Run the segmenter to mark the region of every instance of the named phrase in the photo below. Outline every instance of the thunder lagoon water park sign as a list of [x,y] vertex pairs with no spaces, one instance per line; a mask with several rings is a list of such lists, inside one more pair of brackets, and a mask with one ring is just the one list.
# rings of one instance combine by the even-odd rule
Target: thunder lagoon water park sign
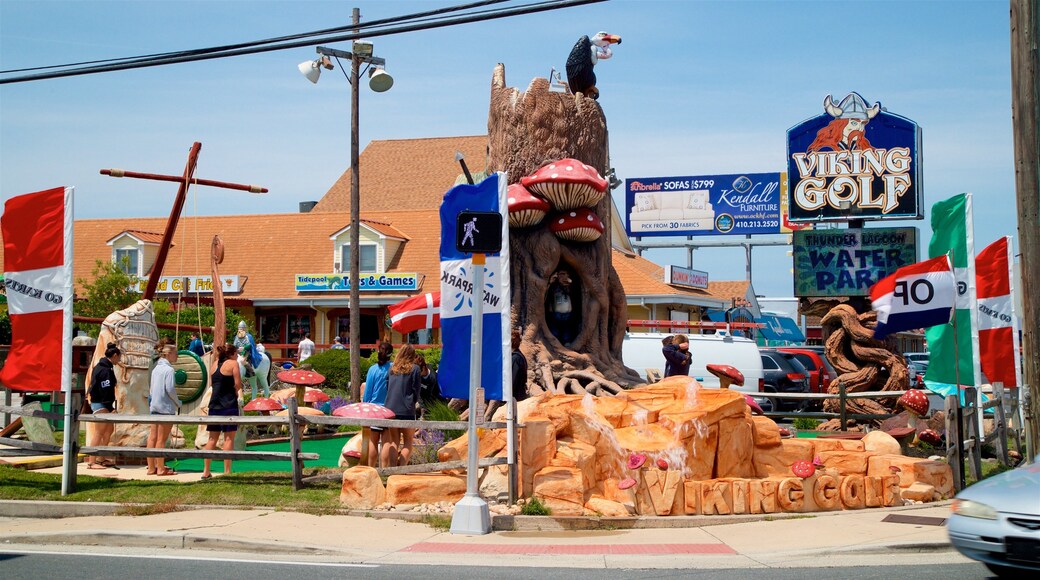
[[789,221],[795,222],[902,219],[923,219],[922,196],[921,129],[915,122],[884,110],[878,102],[868,106],[864,98],[853,91],[836,105],[829,94],[824,100],[823,113],[789,129],[787,135],[790,188]]
[[795,296],[812,297],[867,296],[871,286],[901,267],[917,262],[917,228],[904,228],[837,229],[796,231],[793,235],[794,289]]

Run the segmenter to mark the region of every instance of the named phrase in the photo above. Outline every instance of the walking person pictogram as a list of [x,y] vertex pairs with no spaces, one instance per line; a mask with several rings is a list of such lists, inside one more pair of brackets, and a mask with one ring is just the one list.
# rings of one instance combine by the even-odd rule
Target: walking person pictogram
[[476,227],[477,223],[477,218],[473,217],[471,221],[463,225],[464,231],[464,236],[461,245],[466,245],[467,238],[470,242],[470,246],[475,245],[475,240],[473,236],[474,233],[479,233],[479,231]]

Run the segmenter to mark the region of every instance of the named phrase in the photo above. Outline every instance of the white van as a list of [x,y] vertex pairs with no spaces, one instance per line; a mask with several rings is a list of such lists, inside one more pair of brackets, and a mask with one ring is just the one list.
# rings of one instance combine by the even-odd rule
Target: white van
[[[689,340],[689,349],[693,356],[690,376],[696,378],[707,388],[719,388],[719,379],[706,370],[706,364],[726,364],[737,368],[746,377],[742,387],[732,386],[734,390],[751,393],[759,392],[760,383],[764,382],[764,373],[760,354],[756,343],[745,337],[733,336],[722,333],[710,335],[687,335]],[[672,335],[661,333],[627,333],[623,341],[622,356],[624,365],[637,371],[645,381],[647,368],[656,369],[663,375],[664,363],[662,339]]]

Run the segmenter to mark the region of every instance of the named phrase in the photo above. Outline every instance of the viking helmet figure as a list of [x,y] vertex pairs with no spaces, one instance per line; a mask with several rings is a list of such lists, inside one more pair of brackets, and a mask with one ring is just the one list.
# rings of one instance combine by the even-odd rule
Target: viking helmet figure
[[833,117],[841,119],[848,119],[871,120],[880,110],[880,103],[876,101],[873,106],[868,108],[866,102],[859,94],[852,92],[843,99],[839,105],[834,105],[831,94],[827,96],[824,101],[825,111]]

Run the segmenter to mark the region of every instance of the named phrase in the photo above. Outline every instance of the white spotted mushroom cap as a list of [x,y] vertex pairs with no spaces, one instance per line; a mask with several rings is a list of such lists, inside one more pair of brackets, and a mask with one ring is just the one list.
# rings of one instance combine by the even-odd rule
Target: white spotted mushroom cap
[[581,208],[554,215],[549,226],[551,231],[560,239],[579,242],[592,242],[599,238],[604,230],[604,225],[595,213],[590,208]]
[[592,167],[572,158],[565,158],[544,166],[532,174],[521,179],[521,184],[548,201],[558,210],[566,210],[594,206],[603,198],[607,190],[608,182]]
[[517,183],[509,186],[507,190],[509,223],[510,227],[519,228],[530,227],[539,224],[551,209],[550,203],[534,195],[521,184]]

